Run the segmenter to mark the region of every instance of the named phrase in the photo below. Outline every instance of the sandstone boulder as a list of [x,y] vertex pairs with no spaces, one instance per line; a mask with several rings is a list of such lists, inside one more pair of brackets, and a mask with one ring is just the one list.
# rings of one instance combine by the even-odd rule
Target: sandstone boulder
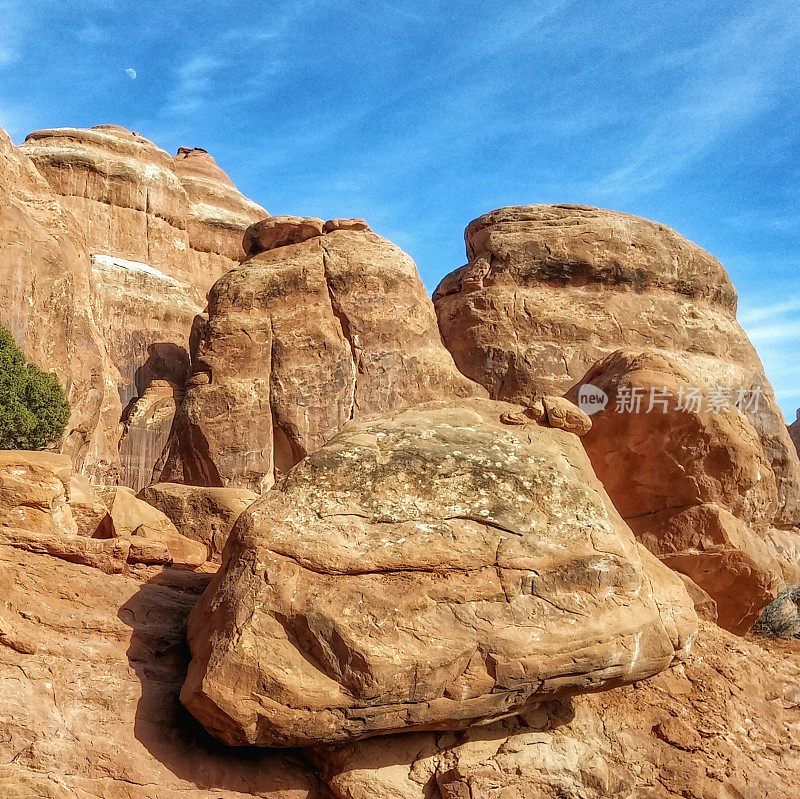
[[[259,253],[220,279],[209,293],[208,319],[197,323],[192,377],[175,423],[175,433],[161,481],[213,486],[238,486],[261,492],[307,454],[322,446],[347,420],[432,399],[483,394],[485,390],[461,376],[441,342],[433,309],[411,258],[389,242],[368,231],[337,230],[321,236],[321,221],[314,237]],[[292,227],[285,217],[274,217],[255,227],[263,232]],[[299,237],[307,222],[294,222]]]
[[720,624],[733,632],[744,633],[773,596],[780,576],[780,567],[764,542],[778,505],[776,481],[755,429],[737,409],[717,407],[708,391],[693,399],[696,382],[690,373],[668,358],[645,351],[620,350],[592,367],[567,396],[578,402],[584,385],[601,390],[609,399],[604,409],[592,414],[592,428],[582,439],[595,471],[623,517],[643,544],[671,567],[687,575],[717,602]]
[[158,483],[148,487],[139,493],[138,498],[153,506],[166,515],[183,536],[202,543],[207,547],[208,559],[218,562],[231,529],[238,518],[259,496],[245,489],[202,487],[168,483]]
[[651,556],[645,567],[634,539],[608,499],[575,435],[552,427],[504,425],[499,418],[514,406],[475,399],[432,403],[350,424],[325,446],[310,455],[240,517],[226,548],[223,567],[190,617],[188,632],[193,658],[181,695],[184,705],[220,740],[234,745],[289,746],[342,741],[399,730],[464,728],[474,722],[531,708],[543,700],[643,679],[683,658],[696,632],[696,617],[681,580]]
[[760,401],[746,411],[760,438],[777,480],[780,504],[776,527],[792,526],[800,520],[800,463],[786,432],[785,423],[754,348],[736,320],[736,293],[720,261],[666,226],[618,212],[573,205],[534,205],[502,208],[471,221],[465,233],[469,263],[444,278],[433,295],[443,338],[461,372],[487,387],[492,397],[525,404],[535,394],[564,394],[595,363],[619,348],[646,348],[679,361],[705,387],[719,386],[729,391],[760,392]]
[[329,233],[335,230],[345,230],[372,231],[366,220],[359,218],[351,218],[347,219],[341,218],[329,219],[324,223],[323,230],[324,233]]
[[163,562],[162,554],[154,555],[154,552],[163,553],[163,546],[155,546],[146,549],[142,547],[142,539],[166,546],[169,554],[169,560],[177,566],[194,568],[203,564],[207,558],[207,551],[205,546],[180,534],[174,525],[162,512],[145,502],[136,498],[132,490],[122,487],[108,487],[97,489],[105,502],[113,522],[115,535],[127,539],[136,539],[137,546],[132,549],[132,556],[145,551],[145,562]]
[[46,370],[54,370],[67,395],[72,411],[63,443],[63,451],[73,459],[77,467],[99,479],[115,476],[118,461],[116,434],[122,405],[114,387],[119,377],[108,355],[93,311],[92,274],[81,228],[67,211],[27,156],[12,144],[5,132],[0,129],[0,322],[9,329],[29,359]]
[[25,529],[30,531],[61,536],[77,535],[78,528],[69,505],[70,482],[72,474],[72,464],[67,456],[46,452],[11,450],[0,450],[0,526]]
[[323,235],[323,220],[312,217],[282,216],[274,216],[249,226],[245,233],[243,246],[248,255],[253,256],[266,251],[293,244],[298,244],[313,238]]
[[77,526],[78,535],[103,539],[114,537],[113,521],[110,516],[107,508],[100,495],[86,477],[77,473],[72,473],[70,480],[69,499],[69,505]]

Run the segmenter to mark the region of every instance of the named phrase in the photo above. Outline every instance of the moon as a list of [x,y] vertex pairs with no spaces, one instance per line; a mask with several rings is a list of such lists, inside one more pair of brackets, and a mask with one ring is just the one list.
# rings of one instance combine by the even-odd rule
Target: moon
[[137,73],[135,69],[131,68],[128,68],[124,70],[125,72],[131,80],[135,80],[137,77]]

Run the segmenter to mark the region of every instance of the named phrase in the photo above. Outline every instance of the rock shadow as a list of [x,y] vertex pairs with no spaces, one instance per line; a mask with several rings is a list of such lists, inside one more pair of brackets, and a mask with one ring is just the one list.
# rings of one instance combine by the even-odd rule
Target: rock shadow
[[169,567],[142,584],[139,591],[119,609],[118,616],[133,631],[127,655],[130,665],[141,682],[141,694],[135,714],[134,736],[156,759],[178,778],[204,790],[233,792],[262,797],[285,791],[315,799],[325,795],[313,769],[300,751],[228,747],[211,737],[180,703],[179,694],[190,658],[185,636],[186,618],[212,576]]

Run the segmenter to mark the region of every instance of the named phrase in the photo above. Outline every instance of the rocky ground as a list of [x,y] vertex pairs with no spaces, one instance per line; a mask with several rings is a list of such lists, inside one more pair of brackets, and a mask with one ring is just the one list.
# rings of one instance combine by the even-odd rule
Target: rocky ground
[[207,584],[210,576],[172,568],[140,567],[125,575],[106,575],[95,569],[0,544],[0,783],[3,795],[17,799],[160,799],[258,797],[289,799],[332,796],[342,799],[590,797],[725,799],[729,797],[793,799],[800,756],[800,642],[734,636],[705,621],[685,663],[634,685],[546,704],[539,709],[460,732],[421,733],[375,738],[339,749],[265,750],[227,748],[210,737],[179,704],[178,696],[189,662],[184,633],[185,618]]

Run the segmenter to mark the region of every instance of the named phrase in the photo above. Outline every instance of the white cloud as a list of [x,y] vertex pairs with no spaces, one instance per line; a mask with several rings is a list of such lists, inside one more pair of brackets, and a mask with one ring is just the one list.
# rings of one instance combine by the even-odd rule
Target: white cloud
[[613,196],[634,196],[659,187],[667,179],[700,157],[713,144],[767,110],[786,66],[794,62],[800,37],[800,15],[781,0],[755,10],[747,9],[700,46],[657,57],[650,67],[654,69],[682,66],[691,74],[662,105],[664,109],[653,118],[648,130],[630,154],[627,162],[592,185],[592,194]]

